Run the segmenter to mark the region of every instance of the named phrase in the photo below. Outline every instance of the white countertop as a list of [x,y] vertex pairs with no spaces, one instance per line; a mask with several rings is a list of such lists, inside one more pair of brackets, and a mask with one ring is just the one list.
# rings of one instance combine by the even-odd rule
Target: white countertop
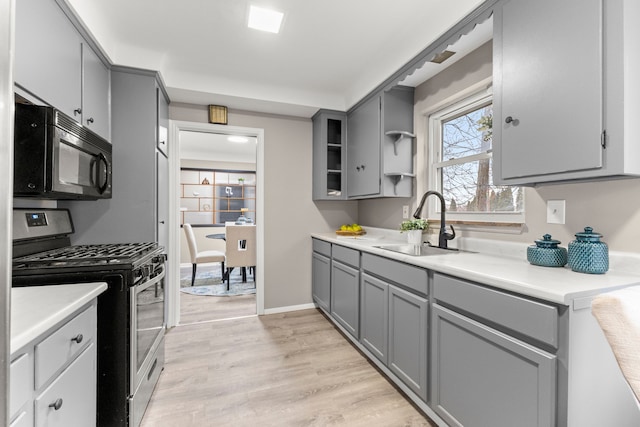
[[11,354],[28,344],[39,336],[95,298],[107,289],[107,284],[103,282],[89,283],[46,286],[20,287],[11,289],[11,338],[10,349]]
[[406,255],[374,247],[381,245],[399,243],[406,243],[406,235],[395,231],[375,230],[371,233],[368,228],[368,234],[360,238],[346,238],[337,236],[333,233],[311,233],[312,237],[318,238],[329,242],[393,259],[509,291],[559,304],[568,305],[577,298],[593,296],[608,291],[634,285],[640,285],[640,271],[625,267],[640,266],[640,254],[632,254],[628,253],[610,254],[610,269],[607,273],[598,275],[573,272],[569,267],[553,268],[531,265],[526,259],[526,250],[527,244],[503,242],[491,240],[484,242],[480,239],[462,239],[462,248],[476,252],[463,252],[441,255],[417,256]]

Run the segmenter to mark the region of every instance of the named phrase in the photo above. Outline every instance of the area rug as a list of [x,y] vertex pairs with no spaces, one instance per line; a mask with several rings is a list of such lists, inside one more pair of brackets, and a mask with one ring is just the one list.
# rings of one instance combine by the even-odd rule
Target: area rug
[[229,289],[227,292],[226,283],[222,283],[222,274],[220,264],[210,265],[198,266],[195,283],[191,288],[191,267],[181,267],[180,272],[180,280],[181,292],[192,295],[205,296],[227,296],[256,294],[255,283],[252,279],[251,274],[247,276],[247,282],[243,284],[240,269],[234,269],[231,275],[231,280]]

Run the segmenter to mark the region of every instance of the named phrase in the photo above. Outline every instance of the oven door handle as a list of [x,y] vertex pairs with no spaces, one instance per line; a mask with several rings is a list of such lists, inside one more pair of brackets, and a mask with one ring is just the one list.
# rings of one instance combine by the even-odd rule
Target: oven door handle
[[165,276],[166,275],[165,266],[161,264],[160,269],[162,271],[147,281],[135,286],[136,295],[137,294],[145,290],[150,287],[155,285],[161,281]]

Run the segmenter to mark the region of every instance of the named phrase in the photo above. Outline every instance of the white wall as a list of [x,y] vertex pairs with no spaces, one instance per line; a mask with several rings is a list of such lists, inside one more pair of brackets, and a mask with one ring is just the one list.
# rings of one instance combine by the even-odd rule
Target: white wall
[[0,231],[0,397],[0,425],[8,425],[9,419],[9,399],[7,398],[9,389],[10,316],[11,280],[12,237],[12,210],[13,172],[13,131],[14,115],[13,82],[14,9],[15,4],[13,0],[0,0]]
[[[264,152],[265,224],[264,309],[268,310],[311,303],[311,232],[331,231],[343,223],[356,222],[358,210],[357,202],[313,202],[311,197],[312,185],[312,129],[311,120],[298,118],[230,110],[228,116],[229,125],[264,129]],[[207,106],[172,103],[170,107],[170,119],[205,123],[209,120]]]
[[[507,234],[496,232],[461,231],[457,235],[531,243],[547,232],[565,245],[574,239],[574,234],[589,225],[604,235],[603,239],[612,250],[639,252],[640,245],[640,178],[606,181],[550,185],[525,189],[525,203],[526,217],[524,229],[518,234]],[[416,135],[416,150],[423,150],[426,143],[426,112],[461,90],[492,76],[492,50],[490,41],[439,75],[416,87],[414,118]],[[409,199],[383,199],[359,201],[359,223],[386,228],[397,228],[402,220],[402,205],[410,205],[413,211],[417,205],[415,196]],[[546,224],[546,201],[559,199],[566,200],[566,225]],[[425,181],[425,167],[417,167],[418,193],[420,197],[427,188],[420,184]]]

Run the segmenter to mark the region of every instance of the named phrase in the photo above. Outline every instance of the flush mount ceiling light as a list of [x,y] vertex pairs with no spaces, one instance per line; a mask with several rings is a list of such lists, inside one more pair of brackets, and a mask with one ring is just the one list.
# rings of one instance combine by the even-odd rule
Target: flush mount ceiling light
[[279,32],[284,15],[284,13],[251,5],[249,10],[248,27],[259,30],[273,33],[277,33]]
[[239,143],[245,143],[249,141],[250,140],[246,137],[240,136],[228,136],[227,140],[230,142]]

